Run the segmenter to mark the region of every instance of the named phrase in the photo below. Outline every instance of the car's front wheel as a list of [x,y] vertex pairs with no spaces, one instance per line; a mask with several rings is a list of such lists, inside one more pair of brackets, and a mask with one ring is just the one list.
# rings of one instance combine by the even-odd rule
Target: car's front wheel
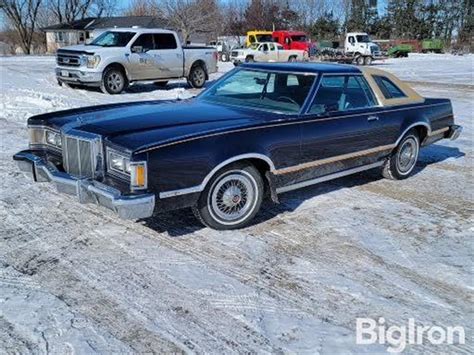
[[419,136],[415,130],[412,130],[406,134],[386,162],[383,168],[382,173],[385,178],[396,180],[404,179],[410,176],[415,166],[419,156],[420,144]]
[[126,88],[128,83],[125,75],[122,70],[116,67],[109,67],[104,72],[101,84],[101,88],[102,92],[110,94],[118,94],[122,92]]
[[213,229],[222,230],[237,229],[246,226],[254,217],[260,208],[263,199],[264,187],[262,178],[258,170],[253,165],[242,163],[237,163],[221,170],[208,184],[206,188],[201,195],[197,205],[193,210],[197,218],[205,225]]

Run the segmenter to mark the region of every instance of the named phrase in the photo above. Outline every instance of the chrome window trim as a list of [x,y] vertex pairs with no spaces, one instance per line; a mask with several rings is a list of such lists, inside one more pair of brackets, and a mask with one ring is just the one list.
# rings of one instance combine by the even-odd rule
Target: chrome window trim
[[[358,108],[354,108],[342,111],[330,111],[333,112],[339,112],[337,113],[346,112],[352,112],[357,110],[368,109],[381,108],[383,107],[378,99],[367,81],[362,73],[322,73],[318,82],[318,84],[315,92],[310,103],[308,105],[305,111],[302,115],[305,116],[317,116],[309,112],[316,98],[318,92],[320,88],[322,79],[326,76],[361,76],[366,83],[369,89],[372,94],[374,101],[376,105],[366,107]],[[325,116],[318,116],[322,118]],[[370,115],[370,112],[366,113]],[[366,96],[365,90],[364,95]],[[326,112],[326,114],[328,113],[330,112]],[[338,116],[341,117],[343,116]]]
[[320,77],[320,72],[302,72],[287,70],[270,69],[268,70],[260,68],[250,68],[246,67],[244,68],[236,68],[232,70],[228,73],[220,78],[215,83],[205,90],[200,93],[196,98],[200,100],[206,100],[202,96],[209,90],[210,90],[215,86],[221,81],[231,76],[235,72],[246,70],[246,71],[250,71],[261,72],[270,74],[275,73],[281,74],[282,73],[287,74],[309,76],[314,76],[314,80],[307,94],[303,103],[300,108],[298,112],[287,112],[256,107],[252,107],[232,104],[224,102],[220,102],[218,103],[227,106],[236,107],[249,109],[253,109],[259,111],[269,112],[283,115],[288,116],[298,116],[302,114],[307,104],[314,86],[318,81],[319,75]]

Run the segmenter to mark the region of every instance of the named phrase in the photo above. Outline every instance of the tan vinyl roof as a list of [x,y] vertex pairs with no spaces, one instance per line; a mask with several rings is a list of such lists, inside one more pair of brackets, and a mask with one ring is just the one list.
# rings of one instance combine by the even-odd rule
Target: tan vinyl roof
[[[407,84],[402,81],[392,74],[382,70],[369,67],[362,67],[360,69],[366,79],[374,92],[376,96],[379,103],[383,106],[392,106],[409,104],[414,103],[423,103],[425,99],[414,90]],[[389,79],[405,93],[406,97],[400,98],[386,99],[376,83],[373,77],[374,75],[387,77]]]

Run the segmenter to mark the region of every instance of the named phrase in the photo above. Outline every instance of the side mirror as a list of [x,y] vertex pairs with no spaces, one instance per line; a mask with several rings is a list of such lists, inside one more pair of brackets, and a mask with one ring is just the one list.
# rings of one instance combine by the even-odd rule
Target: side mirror
[[131,48],[131,52],[134,53],[144,53],[145,51],[143,47],[141,46],[134,46]]

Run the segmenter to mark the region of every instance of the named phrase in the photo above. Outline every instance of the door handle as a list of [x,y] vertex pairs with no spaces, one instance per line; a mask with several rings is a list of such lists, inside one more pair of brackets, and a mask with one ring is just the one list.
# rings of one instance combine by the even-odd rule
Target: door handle
[[375,115],[370,115],[372,116],[368,116],[367,121],[378,121],[379,119],[379,117]]

